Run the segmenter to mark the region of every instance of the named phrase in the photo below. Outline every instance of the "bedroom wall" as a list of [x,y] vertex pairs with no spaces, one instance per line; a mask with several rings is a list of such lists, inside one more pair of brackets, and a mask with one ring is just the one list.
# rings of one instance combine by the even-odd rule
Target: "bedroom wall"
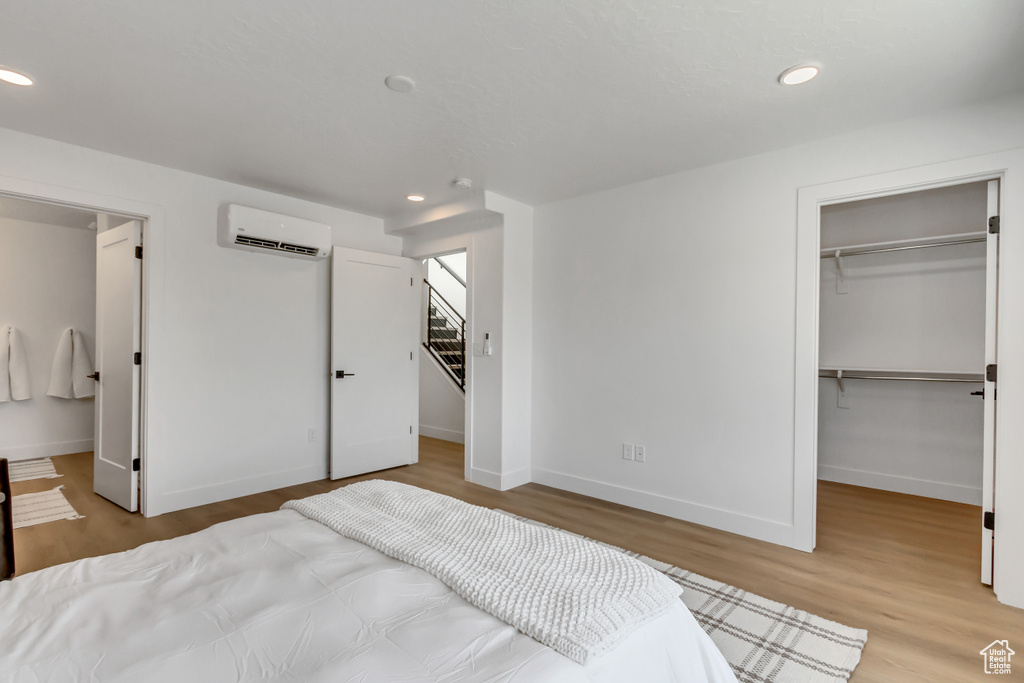
[[[147,406],[143,476],[148,485],[147,513],[152,515],[325,477],[327,468],[329,260],[305,261],[223,248],[216,244],[218,212],[225,203],[236,203],[331,224],[335,244],[394,254],[401,252],[401,239],[384,235],[380,219],[49,140],[0,129],[0,189],[150,215],[143,274],[148,281],[148,335],[144,376]],[[319,437],[313,443],[306,441],[311,426]]]
[[52,361],[61,335],[70,326],[82,335],[91,361],[95,359],[95,334],[96,231],[0,218],[0,326],[12,325],[20,332],[29,365],[32,398],[27,400],[0,403],[0,458],[17,460],[75,453],[93,450],[94,404],[92,399],[64,399],[47,396]]
[[421,346],[419,364],[420,391],[419,412],[419,434],[462,444],[465,444],[465,394],[458,388],[432,354]]
[[[797,189],[803,186],[1024,147],[1024,96],[1017,95],[541,206],[535,210],[534,293],[533,480],[786,545],[794,545],[794,407]],[[1011,414],[1024,412],[1024,325],[1008,314],[1000,335],[1000,412]],[[1003,237],[1000,304],[1006,311],[1024,310],[1024,241],[1010,228]],[[1024,428],[1002,422],[998,438],[1004,487],[1024,480]],[[999,534],[1008,541],[1006,561],[1023,559],[1024,527],[1024,504],[1008,502]],[[1024,179],[1008,174],[1004,223],[1011,224],[1024,193]],[[1024,580],[1004,576],[1001,600],[1024,606]],[[620,457],[623,441],[647,446],[647,463],[627,462]]]

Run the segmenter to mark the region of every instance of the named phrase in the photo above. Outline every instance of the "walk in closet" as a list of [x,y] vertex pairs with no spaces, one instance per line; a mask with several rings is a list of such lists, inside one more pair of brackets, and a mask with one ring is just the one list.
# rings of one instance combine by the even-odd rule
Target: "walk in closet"
[[819,479],[983,506],[986,489],[991,496],[991,454],[991,410],[985,399],[987,365],[994,362],[995,276],[997,249],[989,218],[998,213],[998,180],[970,183],[827,206],[821,209],[818,468]]

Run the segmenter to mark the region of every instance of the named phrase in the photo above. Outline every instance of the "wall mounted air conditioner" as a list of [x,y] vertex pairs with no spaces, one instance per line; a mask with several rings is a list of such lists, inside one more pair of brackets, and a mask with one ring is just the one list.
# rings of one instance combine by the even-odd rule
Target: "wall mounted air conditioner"
[[222,246],[297,258],[320,259],[329,256],[331,248],[331,226],[303,219],[273,213],[239,205],[232,204],[227,207],[226,218],[221,223],[217,242]]

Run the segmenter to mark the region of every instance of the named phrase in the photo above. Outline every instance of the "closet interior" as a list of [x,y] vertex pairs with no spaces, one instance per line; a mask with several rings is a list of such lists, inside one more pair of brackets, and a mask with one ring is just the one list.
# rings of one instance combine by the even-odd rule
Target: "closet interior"
[[987,409],[984,397],[987,356],[994,352],[994,249],[990,249],[989,217],[997,213],[998,181],[982,181],[822,207],[821,216],[819,347],[818,479],[983,506],[985,464]]

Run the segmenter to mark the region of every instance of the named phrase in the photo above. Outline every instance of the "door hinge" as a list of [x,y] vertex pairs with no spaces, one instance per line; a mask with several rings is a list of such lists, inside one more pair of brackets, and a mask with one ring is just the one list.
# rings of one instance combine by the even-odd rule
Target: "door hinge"
[[986,511],[983,515],[983,528],[989,530],[994,531],[995,519],[994,515],[994,511]]
[[988,232],[991,234],[1000,234],[1000,216],[996,215],[997,216],[991,216],[988,220]]
[[134,365],[141,365],[141,352],[135,352],[134,355]]
[[413,433],[413,429],[411,425],[409,428],[409,433],[411,434]]
[[985,375],[986,381],[991,382],[997,382],[997,364],[990,364],[986,366],[986,371]]
[[413,278],[410,278],[410,285],[412,288],[413,284]]
[[140,471],[140,459],[138,458],[134,458],[132,464],[132,470],[136,472]]
[[143,257],[143,247],[141,246],[136,246],[135,249],[135,255],[136,259],[140,259],[140,261]]

